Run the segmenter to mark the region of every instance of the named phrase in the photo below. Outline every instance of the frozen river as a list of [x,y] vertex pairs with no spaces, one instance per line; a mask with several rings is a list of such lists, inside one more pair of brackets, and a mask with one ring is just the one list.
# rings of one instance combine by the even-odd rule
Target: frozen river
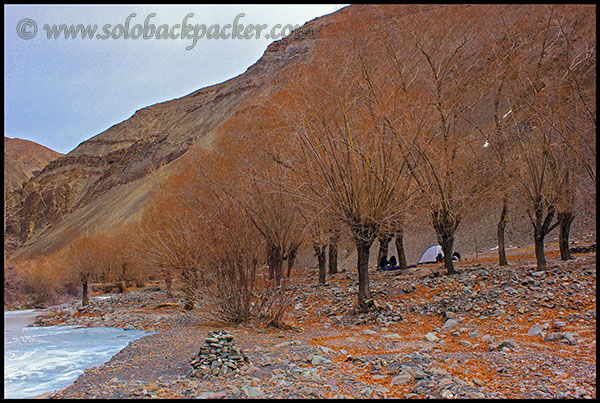
[[143,331],[101,327],[87,328],[68,326],[28,327],[41,312],[30,310],[4,312],[4,398],[28,398],[67,387],[86,369],[100,365],[107,361],[131,341],[139,338],[149,333]]

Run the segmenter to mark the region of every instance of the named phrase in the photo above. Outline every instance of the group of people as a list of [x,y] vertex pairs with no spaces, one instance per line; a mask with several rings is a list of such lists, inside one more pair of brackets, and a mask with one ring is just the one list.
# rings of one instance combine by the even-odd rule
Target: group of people
[[[452,256],[452,260],[453,262],[457,262],[461,261],[461,256],[458,252],[454,252]],[[436,258],[436,262],[438,263],[442,263],[443,261],[443,254],[441,253],[439,253]]]
[[396,267],[397,265],[397,261],[395,256],[391,256],[388,261],[387,256],[383,256],[380,261],[379,263],[379,267],[381,268],[392,267]]
[[[392,268],[397,266],[397,261],[395,256],[391,256],[388,261],[387,256],[384,256],[380,259],[379,264],[379,268]],[[458,252],[454,252],[452,258],[453,261],[457,262],[462,260],[461,256]],[[443,263],[443,254],[439,253],[436,258],[436,262],[439,263]]]

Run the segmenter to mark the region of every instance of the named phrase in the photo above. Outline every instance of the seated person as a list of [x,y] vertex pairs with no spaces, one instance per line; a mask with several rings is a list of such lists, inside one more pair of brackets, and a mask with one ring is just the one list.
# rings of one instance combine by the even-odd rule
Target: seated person
[[389,260],[389,264],[392,268],[393,267],[397,266],[397,261],[395,256],[391,256]]
[[380,261],[379,263],[379,267],[382,268],[386,267],[389,264],[387,259],[386,256],[383,256]]
[[443,261],[443,255],[442,253],[438,253],[438,255],[436,257],[436,262],[438,263],[442,263]]
[[454,252],[453,255],[453,261],[461,261],[461,256],[458,252]]

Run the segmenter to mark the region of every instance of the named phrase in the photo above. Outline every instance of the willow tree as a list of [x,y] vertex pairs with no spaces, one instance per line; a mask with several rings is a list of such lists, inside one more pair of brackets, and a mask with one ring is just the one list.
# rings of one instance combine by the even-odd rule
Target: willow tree
[[[592,141],[589,134],[591,127],[595,127],[595,112],[590,109],[596,94],[590,88],[595,86],[595,41],[594,37],[595,19],[589,14],[590,8],[582,6],[565,7],[559,6],[539,6],[531,8],[521,23],[507,28],[507,34],[519,39],[519,51],[514,53],[510,65],[510,78],[507,83],[507,93],[510,104],[510,119],[518,140],[515,144],[518,148],[517,158],[521,163],[511,174],[511,179],[516,183],[523,196],[533,230],[537,266],[541,269],[545,268],[544,239],[556,226],[560,228],[559,238],[562,258],[568,259],[568,240],[569,230],[574,217],[574,198],[577,194],[578,184],[576,180],[582,175],[578,171],[576,162],[585,162],[586,158],[581,158],[586,147],[579,147]],[[589,177],[595,181],[595,173]]]
[[[326,62],[318,65],[306,66],[292,74],[288,91],[281,96],[280,109],[287,120],[289,131],[298,148],[290,157],[292,168],[297,175],[296,186],[290,190],[302,204],[308,205],[348,227],[357,250],[358,292],[358,308],[362,310],[370,308],[370,297],[368,266],[370,248],[381,226],[396,219],[406,207],[406,201],[398,197],[396,191],[403,179],[405,171],[404,150],[396,144],[392,133],[371,105],[363,86],[365,79],[357,57],[349,58],[328,48]],[[368,64],[374,68],[378,64]]]
[[197,292],[204,273],[202,273],[198,264],[198,260],[203,252],[204,245],[199,240],[200,230],[202,222],[198,215],[194,203],[197,192],[197,182],[193,180],[193,171],[183,164],[180,168],[155,190],[145,208],[141,222],[142,237],[144,245],[144,253],[152,263],[162,270],[168,287],[173,279],[181,280],[185,300],[184,307],[187,311],[193,309],[197,296]]
[[284,277],[283,262],[288,259],[288,277],[301,243],[304,227],[296,201],[287,190],[287,185],[291,180],[292,173],[282,150],[288,145],[280,136],[281,124],[280,118],[271,109],[257,105],[241,112],[221,127],[219,132],[221,136],[216,147],[225,158],[234,161],[235,165],[230,164],[228,172],[233,179],[228,187],[236,190],[236,194],[228,193],[235,199],[264,239],[267,250],[267,263],[269,267],[269,278],[275,280],[275,285],[280,286]]
[[81,235],[76,237],[68,247],[65,256],[66,265],[77,274],[82,288],[82,305],[86,307],[89,303],[89,282],[95,278],[98,274],[99,270],[103,263],[103,258],[100,251],[100,240],[101,236],[98,234],[91,235]]
[[[415,190],[420,194],[420,205],[426,208],[444,254],[444,264],[449,274],[455,273],[452,258],[455,233],[466,211],[484,199],[490,188],[491,179],[487,173],[490,167],[483,157],[482,144],[469,122],[477,111],[477,107],[482,98],[478,86],[485,61],[481,56],[485,47],[485,40],[478,25],[483,19],[483,11],[478,8],[466,8],[455,6],[431,11],[428,15],[429,23],[425,25],[409,20],[395,31],[396,39],[389,47],[399,65],[397,74],[408,102],[406,118],[412,125],[404,124],[411,136],[396,136],[401,141],[416,139],[411,145],[409,161],[411,174],[416,183]],[[408,70],[413,73],[408,81],[404,72]]]

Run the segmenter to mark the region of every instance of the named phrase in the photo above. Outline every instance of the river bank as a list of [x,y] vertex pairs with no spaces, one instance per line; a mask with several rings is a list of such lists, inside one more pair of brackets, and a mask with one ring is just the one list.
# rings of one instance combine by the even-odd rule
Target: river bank
[[[94,301],[89,308],[44,319],[41,323],[77,323],[86,326],[127,326],[159,332],[135,340],[100,367],[87,370],[69,387],[51,395],[55,398],[188,398],[192,397],[261,398],[344,398],[414,397],[511,398],[596,398],[596,289],[595,254],[586,254],[567,262],[551,259],[547,271],[537,271],[532,258],[507,267],[479,263],[459,264],[456,276],[436,276],[437,267],[426,267],[401,273],[371,271],[371,289],[379,310],[371,315],[354,316],[350,314],[355,301],[357,276],[354,271],[338,273],[324,286],[318,285],[315,271],[300,271],[290,284],[294,302],[286,321],[292,330],[264,329],[260,325],[232,326],[214,321],[209,314],[209,307],[199,306],[188,312],[182,310],[177,300],[159,291],[144,290]],[[227,329],[252,363],[249,371],[224,377],[190,378],[190,359],[197,353],[210,330]]]

